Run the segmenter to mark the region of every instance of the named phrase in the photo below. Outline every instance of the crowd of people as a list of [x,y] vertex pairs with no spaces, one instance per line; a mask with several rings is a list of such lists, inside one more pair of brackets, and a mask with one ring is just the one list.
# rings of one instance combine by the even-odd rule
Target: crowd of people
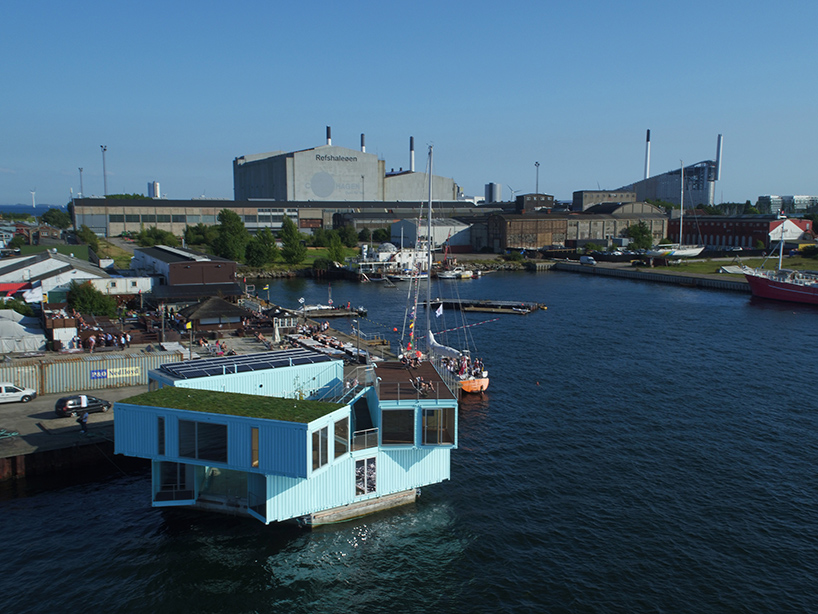
[[442,365],[452,373],[461,378],[466,378],[471,377],[478,378],[483,377],[484,369],[483,359],[477,358],[472,361],[470,357],[466,355],[462,355],[459,360],[446,357],[442,357]]

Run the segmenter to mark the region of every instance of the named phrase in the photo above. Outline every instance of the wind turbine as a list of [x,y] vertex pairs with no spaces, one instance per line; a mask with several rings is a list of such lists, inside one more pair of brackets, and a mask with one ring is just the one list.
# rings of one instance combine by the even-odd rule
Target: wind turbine
[[36,191],[36,187],[32,190],[30,190],[31,195],[32,199],[32,205],[35,210],[36,208],[36,202],[35,197]]
[[511,201],[514,202],[515,200],[516,193],[520,192],[520,190],[515,190],[509,186],[509,189],[511,193]]

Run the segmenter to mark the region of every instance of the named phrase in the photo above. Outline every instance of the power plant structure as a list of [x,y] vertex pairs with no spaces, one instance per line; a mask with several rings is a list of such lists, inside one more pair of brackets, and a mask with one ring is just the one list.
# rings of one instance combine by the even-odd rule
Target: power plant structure
[[[402,169],[386,171],[385,161],[366,151],[365,135],[361,134],[360,150],[350,149],[332,144],[331,127],[327,126],[325,144],[314,148],[291,152],[278,151],[240,156],[233,160],[234,196],[235,201],[265,200],[306,202],[311,201],[350,201],[354,202],[375,201],[422,201],[428,197],[428,179],[426,174],[414,172],[414,138],[410,137],[409,165],[407,170]],[[435,200],[456,201],[460,190],[453,179],[434,175],[432,189]]]
[[[721,175],[721,165],[723,136],[719,134],[717,140],[716,160],[706,160],[684,167],[685,195],[685,208],[694,208],[700,205],[714,206],[715,194],[715,182],[719,180]],[[662,174],[650,177],[650,130],[648,130],[646,139],[645,176],[643,180],[621,187],[616,191],[626,191],[635,192],[637,201],[658,200],[680,205],[682,168],[678,168]]]

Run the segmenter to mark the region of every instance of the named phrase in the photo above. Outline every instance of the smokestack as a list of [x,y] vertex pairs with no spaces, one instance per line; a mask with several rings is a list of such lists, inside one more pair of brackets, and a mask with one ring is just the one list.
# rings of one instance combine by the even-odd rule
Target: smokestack
[[326,143],[328,146],[332,144],[331,139],[331,127],[327,125],[326,130]]
[[648,179],[650,175],[650,129],[647,129],[646,142],[645,168],[645,174],[644,178]]
[[715,180],[720,180],[721,172],[722,145],[723,138],[721,134],[719,134],[717,140],[716,165],[716,173]]
[[361,152],[366,152],[365,143],[365,136],[362,132],[361,137]]
[[415,162],[414,153],[415,155],[414,146],[414,137],[410,137],[410,166],[409,168],[410,172],[414,172],[415,168]]

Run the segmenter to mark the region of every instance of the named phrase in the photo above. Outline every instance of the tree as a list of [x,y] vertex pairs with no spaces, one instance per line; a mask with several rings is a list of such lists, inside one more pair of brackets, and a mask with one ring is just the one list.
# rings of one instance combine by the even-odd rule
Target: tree
[[306,258],[307,250],[301,234],[298,230],[294,222],[285,216],[282,223],[282,227],[279,234],[283,247],[281,251],[284,261],[288,264],[297,264],[301,262]]
[[344,246],[340,237],[335,233],[331,238],[327,256],[330,261],[342,263],[346,257]]
[[201,223],[194,226],[186,226],[184,236],[186,244],[191,245],[197,245],[211,247],[218,236],[218,230],[216,226],[208,225]]
[[338,233],[341,239],[342,243],[348,247],[357,247],[358,243],[358,234],[351,225],[347,225],[338,230]]
[[653,236],[649,227],[644,221],[640,221],[639,223],[628,227],[625,232],[625,236],[630,238],[631,240],[630,246],[635,249],[649,249],[653,244]]
[[81,314],[87,314],[107,316],[111,318],[116,317],[117,307],[116,301],[113,297],[105,295],[98,291],[90,282],[78,283],[75,281],[71,281],[67,295],[67,304]]
[[358,234],[358,241],[366,243],[370,241],[372,236],[371,230],[367,228],[363,228]]
[[99,253],[99,243],[97,235],[87,226],[83,224],[77,233],[77,237],[79,241],[88,245],[95,253]]
[[25,316],[34,316],[34,311],[32,307],[28,304],[18,299],[10,298],[12,299],[7,299],[3,305],[3,308],[12,310]]
[[246,249],[246,263],[252,266],[261,267],[275,260],[280,254],[275,242],[275,238],[269,228],[264,228],[254,237],[249,242]]
[[372,237],[372,241],[379,243],[389,242],[391,239],[391,230],[384,228],[382,229],[377,229],[373,232]]
[[313,247],[328,247],[330,239],[330,234],[334,231],[327,231],[323,228],[317,228],[313,230],[313,231],[310,243]]
[[109,194],[105,196],[106,199],[119,200],[150,200],[151,198],[142,194],[135,193],[131,194],[122,193],[120,194]]
[[72,224],[71,216],[67,213],[58,208],[49,208],[41,217],[42,222],[61,229],[68,229]]
[[11,249],[18,249],[23,246],[27,244],[24,235],[16,235],[9,241],[8,246]]
[[246,229],[242,220],[238,214],[228,209],[223,209],[218,216],[219,225],[217,227],[218,234],[212,245],[216,255],[235,261],[244,261],[245,257],[245,249],[251,237]]
[[143,247],[148,247],[156,245],[164,245],[174,247],[180,245],[177,237],[170,232],[159,229],[155,226],[141,230],[136,236],[136,242]]

